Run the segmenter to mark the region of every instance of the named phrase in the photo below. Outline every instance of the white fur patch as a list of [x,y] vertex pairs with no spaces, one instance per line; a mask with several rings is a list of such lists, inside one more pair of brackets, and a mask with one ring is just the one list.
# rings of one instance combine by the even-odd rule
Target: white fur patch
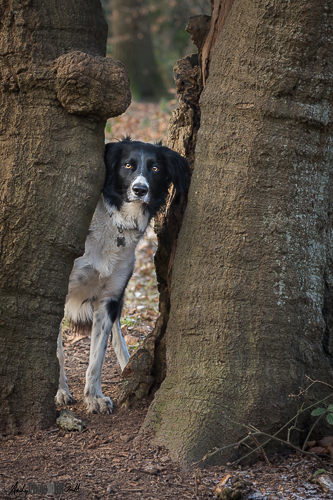
[[122,371],[123,371],[129,360],[129,354],[127,346],[124,338],[121,331],[119,319],[114,324],[112,330],[112,345],[116,355]]

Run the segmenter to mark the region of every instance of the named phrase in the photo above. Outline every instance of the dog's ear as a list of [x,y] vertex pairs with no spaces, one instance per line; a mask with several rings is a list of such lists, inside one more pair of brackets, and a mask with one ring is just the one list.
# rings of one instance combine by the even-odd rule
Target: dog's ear
[[175,152],[164,146],[160,146],[162,149],[166,167],[167,169],[167,176],[169,181],[172,182],[178,192],[185,195],[187,192],[189,187],[191,175],[188,162],[186,158],[182,157],[179,153]]
[[110,142],[105,145],[105,156],[104,156],[106,171],[104,186],[102,191],[105,199],[110,205],[116,205],[118,208],[121,204],[121,200],[119,196],[114,191],[114,186],[116,170],[116,166],[120,158],[123,149],[120,141],[113,143]]
[[122,150],[121,142],[110,142],[105,145],[105,156],[104,156],[107,174],[109,171],[111,175],[112,174],[121,154]]

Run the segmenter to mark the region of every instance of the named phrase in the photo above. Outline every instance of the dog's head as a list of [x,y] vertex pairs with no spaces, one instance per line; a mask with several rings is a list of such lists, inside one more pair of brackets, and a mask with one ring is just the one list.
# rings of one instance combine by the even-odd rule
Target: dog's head
[[146,204],[152,217],[165,201],[171,181],[179,193],[186,194],[190,178],[190,173],[187,160],[175,152],[166,147],[159,144],[155,145],[136,141],[127,138],[119,142],[106,144],[105,152],[106,176],[103,192],[104,198],[107,203],[120,209],[124,202],[134,202]]

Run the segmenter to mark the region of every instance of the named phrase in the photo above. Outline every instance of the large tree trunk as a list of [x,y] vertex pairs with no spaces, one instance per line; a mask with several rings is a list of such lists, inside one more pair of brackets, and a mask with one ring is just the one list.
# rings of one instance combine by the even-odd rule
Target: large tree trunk
[[0,430],[48,426],[54,421],[55,408],[53,399],[57,389],[59,368],[56,356],[56,341],[67,288],[67,282],[74,258],[83,252],[85,236],[104,178],[104,126],[106,117],[122,113],[130,103],[129,84],[123,65],[105,58],[106,25],[102,15],[99,0],[80,1],[74,0],[41,0],[22,2],[1,0],[0,5],[1,142],[0,155],[1,172],[0,191],[0,274],[0,364],[1,368],[0,391]]
[[[228,15],[221,9],[224,25],[213,53],[206,86],[200,101],[201,121],[195,153],[195,165],[186,212],[180,233],[172,272],[171,307],[166,336],[167,376],[156,395],[146,422],[155,430],[157,440],[169,448],[174,457],[187,462],[200,459],[211,449],[236,442],[247,433],[241,425],[251,424],[267,432],[275,432],[295,414],[300,402],[289,397],[306,385],[306,375],[331,383],[333,362],[332,333],[332,184],[331,165],[333,161],[331,111],[333,57],[332,36],[332,3],[315,0],[287,3],[283,1],[235,0]],[[213,458],[225,462],[233,459],[241,452],[232,447]],[[304,397],[313,402],[317,392],[308,391]]]

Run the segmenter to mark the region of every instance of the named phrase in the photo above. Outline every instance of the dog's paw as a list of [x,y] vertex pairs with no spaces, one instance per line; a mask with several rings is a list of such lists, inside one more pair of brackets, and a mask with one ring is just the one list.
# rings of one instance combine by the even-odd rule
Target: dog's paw
[[55,397],[56,404],[63,406],[64,405],[68,405],[74,403],[75,401],[74,397],[73,397],[69,391],[63,388],[59,388]]
[[87,405],[87,411],[91,413],[101,413],[108,414],[112,413],[113,405],[112,400],[108,397],[98,397],[88,396],[84,398]]

